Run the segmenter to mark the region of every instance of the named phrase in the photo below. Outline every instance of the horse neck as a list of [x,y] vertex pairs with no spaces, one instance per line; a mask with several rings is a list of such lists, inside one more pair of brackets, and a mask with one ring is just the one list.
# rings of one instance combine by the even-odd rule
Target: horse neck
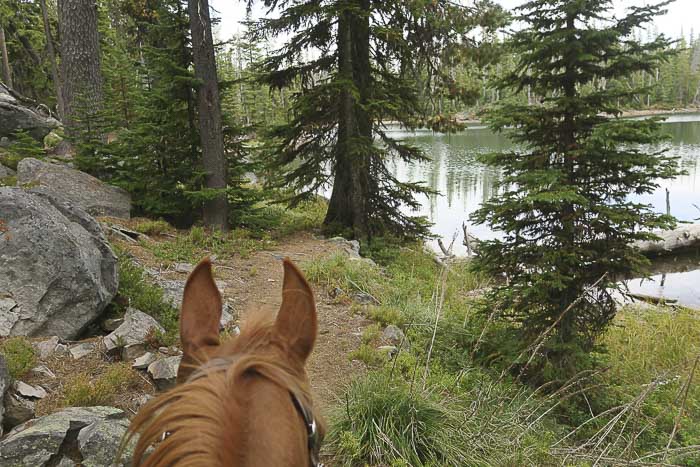
[[245,411],[247,416],[238,418],[245,425],[246,441],[244,463],[244,467],[267,467],[277,465],[295,467],[307,467],[309,460],[309,456],[306,432],[299,414],[293,404],[289,391],[266,379],[255,374],[247,378],[241,389],[246,396]]

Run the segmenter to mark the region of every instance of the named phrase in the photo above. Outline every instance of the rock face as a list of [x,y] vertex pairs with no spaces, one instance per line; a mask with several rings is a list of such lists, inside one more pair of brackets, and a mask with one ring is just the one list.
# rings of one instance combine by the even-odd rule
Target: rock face
[[144,343],[149,332],[153,329],[155,329],[161,332],[165,332],[164,328],[152,317],[134,308],[129,308],[126,312],[123,323],[113,332],[107,336],[103,340],[106,350],[110,351],[119,347],[125,347]]
[[60,122],[35,110],[24,103],[12,93],[9,90],[6,86],[0,84],[0,137],[10,137],[17,131],[23,130],[28,132],[32,137],[40,141],[52,130],[61,126]]
[[12,391],[6,391],[3,401],[5,408],[5,413],[3,421],[3,426],[6,428],[12,428],[25,422],[33,418],[35,413],[35,405],[34,400],[26,399],[16,394],[12,393]]
[[0,187],[0,272],[0,297],[8,297],[9,303],[2,306],[3,313],[0,317],[0,336],[17,335],[37,336],[42,335],[73,339],[89,324],[100,315],[116,293],[118,284],[117,260],[105,239],[97,222],[81,210],[44,194],[18,188]]
[[19,162],[17,172],[17,180],[20,185],[27,184],[38,185],[43,192],[56,197],[61,198],[95,216],[109,216],[128,219],[130,217],[131,197],[127,192],[119,188],[109,185],[90,175],[62,165],[43,162],[32,158],[27,158]]
[[4,440],[0,442],[0,465],[17,466],[74,465],[95,466],[129,465],[131,452],[127,449],[121,461],[115,464],[121,438],[130,424],[124,411],[110,407],[74,407],[30,421],[13,429]]

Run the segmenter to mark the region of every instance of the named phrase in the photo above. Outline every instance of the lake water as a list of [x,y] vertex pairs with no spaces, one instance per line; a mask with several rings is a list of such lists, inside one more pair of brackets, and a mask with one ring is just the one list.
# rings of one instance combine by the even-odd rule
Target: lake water
[[[426,162],[409,164],[398,161],[392,162],[392,171],[401,181],[421,181],[441,194],[437,196],[422,196],[421,209],[413,214],[426,216],[434,224],[432,231],[448,245],[456,234],[453,250],[458,254],[466,254],[466,248],[462,244],[462,222],[468,222],[469,214],[478,209],[483,200],[489,198],[494,192],[494,184],[500,177],[499,170],[479,164],[476,159],[478,154],[510,149],[514,146],[505,136],[496,134],[482,126],[473,126],[462,132],[450,135],[434,133],[428,130],[409,132],[398,130],[390,131],[393,136],[410,141],[423,149],[432,160]],[[666,212],[666,189],[669,189],[671,214],[683,221],[694,221],[700,218],[700,114],[671,115],[663,125],[663,130],[672,137],[664,146],[668,148],[669,154],[679,157],[681,167],[688,173],[673,180],[662,181],[659,188],[653,194],[635,197],[639,201],[650,204],[659,212]],[[684,305],[700,309],[700,256],[692,255],[656,263],[652,279],[628,281],[631,292],[664,297],[677,300]],[[468,231],[477,238],[484,239],[495,238],[498,234],[485,226],[468,224]],[[437,250],[437,241],[430,244]]]

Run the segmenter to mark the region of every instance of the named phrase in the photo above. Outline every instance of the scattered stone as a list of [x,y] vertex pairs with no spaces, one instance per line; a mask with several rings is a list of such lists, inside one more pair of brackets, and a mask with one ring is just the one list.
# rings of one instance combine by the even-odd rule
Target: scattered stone
[[121,357],[123,361],[130,361],[135,359],[143,355],[146,351],[146,346],[143,344],[132,344],[124,347],[121,351]]
[[365,305],[372,304],[378,305],[379,301],[376,298],[369,294],[364,292],[353,292],[352,297],[357,303]]
[[0,319],[0,335],[51,336],[67,339],[75,338],[98,317],[116,294],[118,283],[116,258],[96,221],[82,210],[39,191],[0,186],[0,217],[8,234],[3,236],[0,263],[0,296],[10,296],[17,304]]
[[356,262],[365,263],[371,267],[377,267],[377,265],[375,261],[370,258],[362,257],[349,257],[348,260],[352,262]]
[[24,398],[9,391],[7,391],[3,399],[5,411],[3,419],[3,424],[4,428],[9,429],[21,424],[33,418],[35,414],[35,405],[34,401]]
[[43,365],[38,365],[40,366],[35,367],[30,370],[30,374],[34,376],[45,378],[53,379],[57,377],[56,376],[47,366]]
[[[4,399],[5,394],[10,386],[11,384],[11,377],[4,358],[1,354],[0,357],[0,402]],[[4,413],[5,411],[3,403],[0,403],[0,437],[4,431],[2,429]]]
[[120,188],[109,185],[86,173],[73,169],[62,164],[52,164],[32,158],[26,158],[19,162],[17,170],[17,180],[20,185],[28,184],[39,185],[42,191],[49,195],[63,199],[94,216],[106,216],[130,219],[131,199],[129,193]]
[[389,358],[393,358],[396,354],[398,351],[397,347],[392,345],[384,345],[386,346],[381,346],[376,349],[381,353],[386,354]]
[[171,354],[170,353],[170,349],[167,347],[159,347],[158,351],[162,354],[167,355]]
[[109,318],[111,319],[106,319],[101,323],[101,327],[104,331],[111,332],[115,331],[116,329],[124,323],[124,319],[122,318]]
[[11,137],[18,131],[25,131],[38,141],[43,141],[43,138],[52,130],[60,127],[62,123],[50,116],[38,111],[36,103],[21,96],[1,83],[0,85],[0,137]]
[[344,290],[338,287],[335,287],[329,291],[328,294],[331,299],[335,299],[344,295],[345,294]]
[[114,331],[103,339],[105,347],[108,351],[129,345],[145,343],[147,335],[154,329],[161,332],[165,332],[164,328],[152,317],[134,308],[128,308],[124,317],[124,322]]
[[13,170],[0,164],[0,178],[10,177],[16,175],[16,172]]
[[44,360],[52,355],[56,350],[60,342],[59,338],[56,335],[46,340],[39,342],[33,345],[39,354],[40,359]]
[[64,355],[68,353],[69,351],[68,346],[65,344],[60,343],[56,346],[54,354],[55,353],[60,355]]
[[132,367],[136,369],[144,370],[148,368],[148,366],[156,360],[156,356],[151,352],[147,352],[142,355],[134,360]]
[[220,322],[220,330],[226,329],[238,319],[237,314],[235,314],[232,306],[228,302],[223,305],[223,307]]
[[193,266],[191,264],[185,263],[176,263],[175,266],[175,271],[179,273],[189,273],[193,270]]
[[26,398],[41,399],[45,398],[49,394],[40,386],[33,386],[28,384],[21,381],[16,381],[13,385],[13,389],[15,393],[22,397]]
[[178,368],[182,357],[180,356],[169,357],[163,358],[152,363],[148,367],[148,372],[153,379],[157,389],[163,391],[171,388],[175,386]]
[[339,245],[349,257],[353,257],[360,258],[360,245],[359,241],[355,240],[348,240],[342,237],[335,237],[328,240],[331,242]]
[[0,443],[0,464],[16,466],[79,465],[90,467],[120,465],[131,465],[132,446],[128,446],[120,463],[114,464],[121,440],[129,425],[129,421],[124,411],[111,407],[72,407],[31,421],[15,428]]
[[90,342],[80,343],[69,348],[69,351],[73,359],[77,360],[82,358],[94,352],[95,350],[95,344]]
[[388,325],[384,330],[382,334],[383,340],[389,342],[393,345],[398,346],[400,345],[405,347],[407,343],[404,332],[396,325]]

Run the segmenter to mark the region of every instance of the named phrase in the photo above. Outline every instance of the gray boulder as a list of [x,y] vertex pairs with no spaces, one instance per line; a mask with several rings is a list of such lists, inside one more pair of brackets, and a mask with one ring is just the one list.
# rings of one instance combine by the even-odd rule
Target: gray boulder
[[149,332],[153,329],[161,332],[165,332],[164,328],[151,316],[136,309],[132,308],[128,308],[124,317],[124,321],[118,328],[103,339],[103,342],[107,351],[122,347],[130,346],[144,343]]
[[39,141],[43,141],[43,138],[53,129],[59,128],[61,125],[59,121],[41,112],[29,105],[29,101],[25,101],[19,96],[0,83],[0,137],[10,137],[16,132],[22,130],[26,131],[34,138]]
[[382,334],[382,338],[387,341],[393,345],[405,345],[405,336],[402,330],[397,326],[392,324],[387,326],[384,330]]
[[127,415],[121,410],[111,407],[73,407],[25,423],[13,429],[4,440],[0,441],[0,465],[22,466],[75,465],[89,466],[130,465],[131,450],[127,449],[121,461],[115,464],[120,442],[129,425]]
[[109,216],[128,219],[130,217],[131,199],[129,193],[120,188],[109,185],[90,175],[63,165],[48,163],[32,158],[26,158],[19,162],[17,172],[17,180],[19,185],[31,184],[39,186],[41,191],[53,196],[63,199],[69,203],[82,209],[94,216]]
[[5,410],[3,421],[3,427],[9,429],[21,424],[33,418],[35,414],[35,402],[32,400],[24,398],[8,390],[3,399]]
[[0,336],[20,335],[35,336],[57,336],[63,339],[72,339],[101,314],[117,292],[118,280],[116,258],[96,221],[81,210],[44,194],[18,188],[0,187],[0,218],[4,223],[0,238],[0,294],[14,302],[0,317]]

